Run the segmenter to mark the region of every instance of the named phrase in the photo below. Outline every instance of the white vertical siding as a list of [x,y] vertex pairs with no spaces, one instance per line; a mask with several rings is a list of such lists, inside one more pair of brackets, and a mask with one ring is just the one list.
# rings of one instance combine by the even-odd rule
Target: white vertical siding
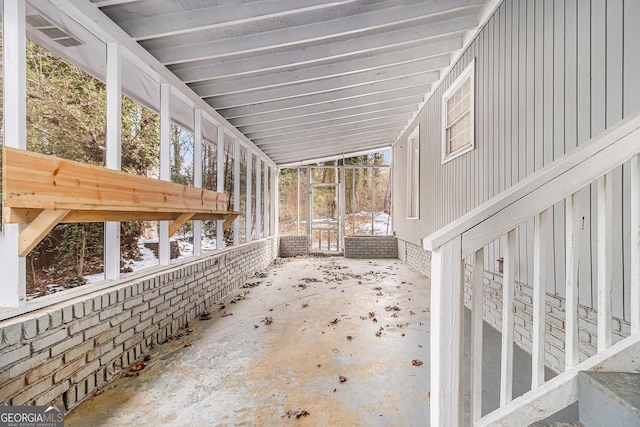
[[[595,0],[505,0],[433,94],[413,124],[394,146],[394,158],[398,160],[394,180],[395,230],[399,238],[415,244],[423,237],[443,226],[580,145],[626,116],[640,110],[640,10],[640,2]],[[443,93],[474,57],[476,61],[475,126],[476,149],[445,164],[441,165],[441,103]],[[596,251],[597,189],[592,185],[579,192],[577,202],[580,213],[580,256],[582,260],[579,272],[579,301],[593,307],[597,302],[596,286],[597,265],[591,263]],[[406,138],[420,122],[421,171],[420,220],[406,220],[404,166]],[[546,290],[564,296],[565,268],[565,223],[564,202],[559,202],[550,212],[549,233],[553,233],[554,245],[549,247]],[[629,243],[619,238],[613,240],[613,315],[628,319],[629,303],[622,297],[629,286]],[[629,164],[612,172],[613,184],[614,236],[629,236]],[[533,274],[533,219],[517,229],[518,241],[516,279],[531,283]],[[503,252],[499,242],[495,242],[484,250],[486,268],[491,270]]]

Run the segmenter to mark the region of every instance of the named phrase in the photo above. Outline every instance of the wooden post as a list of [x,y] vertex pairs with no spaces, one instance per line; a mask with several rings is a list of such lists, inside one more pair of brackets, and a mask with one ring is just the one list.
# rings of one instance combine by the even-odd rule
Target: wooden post
[[[121,134],[122,112],[121,67],[121,53],[119,43],[107,43],[106,106],[106,153],[105,166],[110,169],[121,170]],[[110,221],[104,223],[104,272],[106,280],[117,280],[120,276],[120,222]]]
[[246,163],[247,161],[246,174],[246,204],[245,202],[246,210],[246,218],[245,222],[246,230],[246,242],[248,243],[252,241],[252,229],[254,222],[252,216],[252,162],[253,158],[252,151],[247,147]]
[[597,304],[598,308],[598,329],[597,334],[598,352],[601,352],[611,345],[612,341],[612,324],[611,293],[612,271],[612,179],[611,172],[598,179],[598,217],[597,232],[598,242],[597,249],[598,257],[597,261],[598,265],[598,300]]
[[[197,107],[194,111],[194,159],[193,163],[194,171],[194,187],[198,188],[202,188],[203,168],[203,149],[202,126],[202,110]],[[193,255],[197,256],[201,255],[202,231],[202,220],[192,220],[193,230]]]
[[461,426],[463,421],[462,406],[462,362],[463,340],[463,281],[461,254],[461,237],[457,236],[432,252],[431,305],[431,335],[430,339],[431,355],[431,364],[430,368],[431,384],[430,423],[433,426],[445,426],[450,427]]
[[[166,181],[171,181],[170,162],[171,126],[170,106],[171,88],[170,84],[161,84],[160,103],[160,179]],[[159,221],[159,250],[158,248],[160,265],[169,265],[170,259],[169,221]]]
[[260,157],[256,154],[256,204],[255,211],[256,215],[255,219],[256,223],[255,227],[256,231],[256,239],[258,240],[262,238],[261,221],[262,210],[261,193],[261,161]]
[[579,363],[578,317],[578,297],[579,293],[578,284],[579,260],[580,247],[579,243],[580,227],[580,215],[577,192],[565,199],[566,233],[565,243],[566,245],[566,294],[565,353],[565,369],[569,369]]
[[482,349],[483,343],[483,292],[484,270],[484,249],[480,249],[474,253],[473,270],[472,306],[471,333],[471,411],[472,423],[478,420],[482,417],[482,371],[483,353]]
[[[3,14],[5,23],[9,22],[13,25],[4,25],[2,28],[4,39],[3,67],[4,77],[4,145],[11,147],[26,149],[26,35],[25,4],[24,0],[5,0],[3,4]],[[2,280],[0,280],[0,307],[17,307],[26,303],[26,265],[25,258],[19,256],[19,235],[24,226],[17,224],[3,224],[0,236],[0,259],[2,259]]]
[[502,332],[501,371],[500,400],[500,406],[504,406],[512,400],[513,370],[513,347],[514,343],[513,338],[514,316],[513,309],[515,277],[515,258],[517,249],[516,228],[507,233],[504,257],[503,282]]
[[532,390],[545,382],[545,324],[546,286],[547,256],[547,241],[545,240],[548,235],[548,211],[543,211],[534,218],[534,237],[533,290],[533,321],[532,348]]
[[[241,160],[240,149],[240,142],[238,138],[234,138],[234,169],[233,204],[233,210],[236,212],[240,210],[240,164]],[[233,242],[235,246],[238,246],[240,242],[239,227],[239,221],[236,219],[233,224]]]
[[[217,192],[221,193],[225,192],[225,137],[224,127],[218,123],[217,130],[217,177],[216,184]],[[216,226],[216,249],[224,249],[224,230],[223,226],[224,222],[223,220],[218,220]]]

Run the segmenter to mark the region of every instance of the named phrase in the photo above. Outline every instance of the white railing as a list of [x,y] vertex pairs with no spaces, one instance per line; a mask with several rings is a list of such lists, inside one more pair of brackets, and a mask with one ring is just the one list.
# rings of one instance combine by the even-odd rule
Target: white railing
[[[516,419],[519,425],[526,425],[552,414],[578,398],[574,380],[578,371],[595,366],[630,343],[640,341],[640,148],[640,116],[624,121],[533,174],[445,227],[423,239],[424,250],[432,251],[431,274],[431,426],[460,426],[463,422],[462,368],[464,263],[467,256],[472,259],[471,372],[470,416],[472,425],[508,425]],[[566,212],[566,315],[565,373],[545,383],[545,266],[547,242],[548,208],[564,200]],[[612,198],[611,171],[631,159],[631,290],[631,336],[612,347],[611,308],[612,252]],[[576,192],[597,180],[597,237],[598,337],[597,354],[579,365],[578,340],[578,318],[579,212],[576,201]],[[482,418],[482,347],[484,247],[497,239],[504,239],[502,334],[500,390],[500,408]],[[516,228],[534,218],[532,372],[532,390],[512,402],[513,362],[513,343]],[[542,396],[543,404],[535,403]]]

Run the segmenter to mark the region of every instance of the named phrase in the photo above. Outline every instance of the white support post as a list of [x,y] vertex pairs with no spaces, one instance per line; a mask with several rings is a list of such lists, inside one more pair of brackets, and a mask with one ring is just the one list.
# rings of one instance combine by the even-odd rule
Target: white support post
[[516,236],[516,229],[507,232],[504,257],[503,280],[502,334],[501,367],[500,400],[500,406],[504,406],[512,400],[513,372],[513,348],[514,342],[513,338],[514,320],[513,304],[514,300],[515,270],[516,263],[515,259],[517,247]]
[[566,245],[566,294],[565,353],[565,370],[579,364],[578,314],[578,299],[579,291],[578,287],[579,259],[580,247],[579,243],[580,227],[580,213],[577,194],[573,194],[565,199],[566,233],[565,241]]
[[431,355],[430,375],[431,387],[430,418],[430,426],[443,426],[452,427],[461,426],[463,421],[462,398],[463,394],[462,383],[463,321],[463,279],[461,255],[461,237],[457,236],[432,252],[431,303],[431,335],[430,339]]
[[299,167],[296,169],[297,173],[297,185],[296,206],[297,206],[296,213],[296,234],[299,235],[300,233],[300,188],[301,190],[300,181],[300,169]]
[[[121,51],[119,43],[107,43],[106,104],[106,152],[105,165],[107,169],[121,170],[121,160],[122,156],[121,141],[122,113],[121,62]],[[117,280],[120,276],[120,222],[110,221],[104,223],[104,272],[106,280]]]
[[546,294],[547,244],[546,237],[548,234],[548,211],[543,211],[534,218],[534,247],[533,278],[533,324],[532,347],[532,390],[545,382],[545,314]]
[[262,195],[263,205],[263,235],[265,238],[270,236],[269,223],[270,225],[269,216],[270,205],[269,178],[269,167],[266,162],[263,162],[262,172],[263,178],[263,191]]
[[256,196],[255,219],[256,223],[255,227],[256,231],[256,240],[262,239],[261,226],[261,217],[262,213],[261,208],[262,208],[261,197],[261,160],[259,156],[256,156]]
[[247,153],[246,157],[247,161],[246,174],[246,201],[245,205],[246,209],[245,215],[246,237],[246,242],[248,243],[252,241],[252,229],[253,225],[252,210],[252,164],[253,156],[251,150],[247,147]]
[[[193,162],[194,172],[194,187],[198,188],[202,188],[203,167],[203,151],[202,128],[202,110],[197,108],[194,111],[194,158]],[[192,224],[193,226],[193,256],[200,256],[202,252],[201,248],[202,238],[202,220],[194,220]]]
[[[225,191],[225,134],[223,125],[217,125],[217,170],[216,191],[223,194]],[[224,249],[224,231],[223,227],[224,221],[219,219],[216,224],[217,225],[216,232],[216,249]]]
[[[160,180],[166,181],[170,181],[171,172],[170,163],[171,125],[170,106],[171,88],[170,84],[162,83],[160,89]],[[163,220],[159,222],[159,261],[160,265],[168,265],[171,258],[169,232],[169,221]]]
[[[4,144],[8,147],[26,149],[26,37],[25,4],[24,0],[5,0],[3,10],[4,62],[3,66],[4,76]],[[0,307],[17,307],[26,303],[26,266],[25,257],[20,257],[18,253],[18,240],[20,232],[25,226],[17,224],[3,224],[0,240],[0,255],[2,275],[0,282]]]
[[631,334],[640,332],[640,155],[635,155],[631,161],[631,223],[630,241],[631,277],[630,284],[631,288],[630,292],[631,330]]
[[484,249],[480,249],[474,253],[473,267],[472,298],[471,339],[471,410],[472,424],[482,417],[482,375],[483,353],[482,349],[483,343],[483,291],[484,269]]
[[611,293],[612,271],[612,180],[611,172],[598,179],[598,195],[597,252],[598,256],[597,260],[598,266],[597,272],[598,292],[598,321],[597,342],[598,352],[601,352],[612,344],[612,324]]
[[271,194],[272,205],[271,222],[271,232],[273,236],[279,235],[279,169],[271,168],[271,181],[272,185]]
[[[233,197],[233,211],[240,211],[240,165],[241,161],[240,148],[240,140],[234,137],[234,174]],[[240,242],[239,221],[236,219],[233,223],[233,242],[234,246],[238,246]]]

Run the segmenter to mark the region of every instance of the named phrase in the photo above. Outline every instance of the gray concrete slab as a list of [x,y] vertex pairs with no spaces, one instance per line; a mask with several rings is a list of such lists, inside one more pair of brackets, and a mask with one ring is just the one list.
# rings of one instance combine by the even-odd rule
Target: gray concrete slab
[[[224,304],[211,308],[211,320],[193,320],[181,337],[155,347],[145,369],[132,377],[121,376],[104,388],[102,393],[87,400],[66,417],[66,426],[114,426],[137,425],[200,426],[268,426],[294,424],[304,426],[427,426],[429,410],[429,280],[396,260],[357,260],[332,257],[280,260],[266,271],[268,277],[251,280],[257,287],[238,290],[225,299]],[[310,413],[298,419],[286,417],[287,411],[302,411]],[[413,366],[412,359],[424,362],[422,366]],[[272,324],[266,324],[266,317],[272,318]]]

